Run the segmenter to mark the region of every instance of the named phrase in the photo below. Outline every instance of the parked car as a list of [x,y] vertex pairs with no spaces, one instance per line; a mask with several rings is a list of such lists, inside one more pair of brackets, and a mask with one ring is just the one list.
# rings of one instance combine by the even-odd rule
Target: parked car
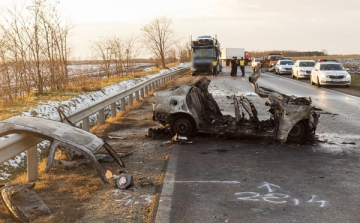
[[343,66],[341,63],[335,62],[330,62],[326,61],[328,62],[320,62],[316,63],[314,69],[311,71],[310,82],[312,85],[316,84],[319,88],[323,85],[343,85],[347,87],[349,87],[351,82],[351,76]]
[[314,67],[316,62],[313,60],[297,60],[294,64],[292,71],[292,78],[294,78],[296,77],[297,79],[302,78],[310,78],[310,76],[311,72]]
[[282,59],[278,60],[275,66],[275,73],[278,74],[291,74],[292,72],[292,68],[294,64],[295,63],[291,60],[285,60]]
[[257,65],[262,62],[263,58],[261,57],[256,57],[255,59],[254,57],[251,63],[251,67],[254,72],[255,72],[256,68]]

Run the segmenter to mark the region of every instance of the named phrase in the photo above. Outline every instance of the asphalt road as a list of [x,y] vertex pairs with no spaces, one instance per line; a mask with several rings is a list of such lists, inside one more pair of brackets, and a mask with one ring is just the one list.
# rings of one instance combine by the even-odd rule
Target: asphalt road
[[[162,223],[169,222],[173,223],[182,222],[246,222],[322,222],[326,223],[351,222],[360,222],[360,214],[358,208],[360,201],[360,196],[358,192],[360,188],[360,157],[359,122],[356,117],[360,107],[360,98],[346,95],[326,89],[321,89],[300,82],[266,73],[263,73],[258,82],[260,86],[269,87],[286,94],[312,97],[314,106],[320,109],[321,116],[317,131],[318,140],[311,144],[300,145],[275,143],[258,140],[240,140],[202,135],[191,138],[192,144],[175,144],[172,148],[155,222]],[[233,78],[228,75],[229,71],[225,68],[223,73],[212,79],[209,90],[225,113],[232,114],[233,106],[227,96],[234,94],[245,94],[253,100],[262,118],[267,118],[267,113],[261,99],[252,93],[253,91],[246,78],[237,77]],[[251,74],[250,68],[246,73],[247,76]]]

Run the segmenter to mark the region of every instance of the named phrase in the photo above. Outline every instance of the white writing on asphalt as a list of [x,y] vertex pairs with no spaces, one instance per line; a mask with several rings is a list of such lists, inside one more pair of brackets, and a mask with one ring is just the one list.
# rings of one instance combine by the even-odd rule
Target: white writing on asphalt
[[120,190],[115,190],[114,192],[114,196],[120,199],[115,199],[115,202],[123,202],[124,207],[125,206],[129,206],[131,204],[137,205],[141,204],[145,204],[146,205],[151,203],[152,201],[153,196],[151,195],[141,195],[140,197],[136,197],[130,194],[129,192]]
[[[288,203],[290,202],[295,205],[300,205],[301,201],[301,199],[297,198],[292,198],[288,195],[283,193],[274,193],[275,190],[281,189],[281,187],[277,185],[265,182],[263,184],[258,187],[259,188],[266,188],[268,193],[264,193],[264,194],[257,192],[238,192],[234,194],[238,200],[249,201],[263,201],[271,203],[279,204]],[[312,195],[308,201],[307,199],[307,203],[316,203],[320,206],[318,207],[323,207],[327,204],[325,200],[320,200],[318,195]]]

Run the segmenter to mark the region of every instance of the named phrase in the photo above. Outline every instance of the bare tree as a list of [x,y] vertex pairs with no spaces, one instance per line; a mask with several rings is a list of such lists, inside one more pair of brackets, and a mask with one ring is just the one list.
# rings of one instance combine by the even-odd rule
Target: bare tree
[[160,60],[162,67],[166,67],[165,56],[170,47],[174,42],[173,37],[174,33],[170,26],[173,21],[165,16],[158,18],[156,18],[146,25],[141,29],[144,33],[143,37],[141,41],[147,48],[156,58]]
[[176,48],[176,52],[178,56],[178,57],[180,60],[180,62],[188,62],[190,60],[189,55],[189,51],[190,47],[188,43],[186,43],[182,45],[178,42],[175,44]]
[[111,66],[115,65],[115,72],[118,76],[121,73],[123,76],[124,71],[128,74],[133,72],[134,64],[134,59],[138,54],[139,48],[137,44],[137,38],[132,35],[124,40],[122,38],[114,36],[115,37],[102,37],[92,43],[92,49],[93,55],[96,60],[101,60],[104,65],[105,72],[108,78],[112,72],[110,69]]
[[134,60],[138,55],[140,47],[139,47],[137,43],[138,38],[132,35],[124,40],[124,45],[126,57],[126,73],[133,73],[134,71]]
[[115,37],[112,39],[110,39],[112,51],[113,56],[113,60],[115,64],[115,71],[116,75],[123,75],[124,65],[124,54],[123,49],[125,48],[124,45],[123,41],[119,38]]
[[175,48],[170,48],[167,52],[167,60],[172,63],[175,63],[177,60],[177,53]]
[[114,46],[113,41],[109,38],[103,38],[103,37],[98,40],[99,41],[94,41],[92,46],[93,52],[95,59],[99,59],[101,60],[103,65],[104,65],[105,73],[107,77],[110,77],[110,68],[112,57],[112,56],[114,53]]
[[52,91],[56,88],[65,87],[67,84],[67,63],[70,51],[67,44],[67,40],[71,27],[68,23],[63,22],[57,10],[58,1],[53,4],[46,0],[33,0],[27,5],[22,5],[19,9],[15,4],[13,7],[5,9],[1,14],[2,23],[0,25],[0,38],[3,42],[1,52],[1,61],[5,69],[1,71],[1,75],[9,74],[12,78],[8,86],[11,92],[9,98],[15,97],[19,94],[27,93],[36,88],[39,93],[43,93],[49,86]]

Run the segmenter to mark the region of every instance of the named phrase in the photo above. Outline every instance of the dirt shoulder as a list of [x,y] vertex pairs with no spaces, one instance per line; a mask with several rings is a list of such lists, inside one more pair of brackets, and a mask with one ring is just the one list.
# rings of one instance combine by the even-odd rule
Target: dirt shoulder
[[[168,136],[161,139],[151,139],[147,136],[148,128],[158,126],[152,119],[152,105],[155,101],[155,96],[149,96],[142,102],[135,105],[131,110],[121,113],[115,118],[109,121],[106,130],[98,129],[109,144],[119,153],[130,153],[133,154],[122,158],[127,168],[120,168],[114,161],[109,163],[101,163],[102,167],[115,173],[119,170],[130,173],[134,180],[134,186],[124,190],[118,189],[113,181],[109,184],[103,184],[91,164],[85,164],[69,169],[60,169],[52,168],[48,174],[44,172],[44,160],[39,166],[39,178],[36,182],[35,191],[49,208],[52,213],[50,216],[40,217],[32,222],[80,222],[108,222],[152,222],[160,187],[166,170],[166,164],[170,150],[170,144],[164,142],[171,140]],[[166,84],[161,90],[169,89],[185,84],[191,83],[197,78],[190,75],[184,75]],[[0,223],[9,223],[14,222],[3,205],[0,205]],[[26,183],[25,175],[17,181]]]

